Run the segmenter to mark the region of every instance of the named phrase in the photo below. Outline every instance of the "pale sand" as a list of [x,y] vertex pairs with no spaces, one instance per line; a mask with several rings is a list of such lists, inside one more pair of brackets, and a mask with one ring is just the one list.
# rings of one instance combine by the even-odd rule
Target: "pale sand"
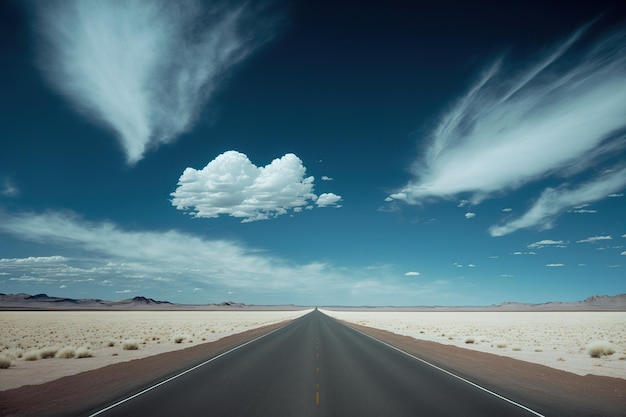
[[[539,364],[581,375],[592,374],[626,379],[626,312],[359,312],[322,310],[328,315],[349,322],[380,329],[415,338],[508,357]],[[616,353],[593,359],[587,352],[588,345],[597,341],[612,347]]]
[[[27,385],[41,384],[63,377],[98,368],[115,363],[128,361],[213,341],[248,330],[299,317],[311,311],[311,309],[296,311],[201,311],[197,312],[183,311],[164,312],[158,311],[109,312],[101,311],[78,312],[74,311],[0,312],[0,357],[11,358],[11,367],[0,370],[0,391]],[[30,361],[24,359],[31,354],[40,353],[43,348],[64,348],[87,349],[93,357],[71,359],[53,358]],[[123,350],[123,344],[129,341],[137,342],[138,350]],[[176,343],[176,338],[183,338],[180,343]]]

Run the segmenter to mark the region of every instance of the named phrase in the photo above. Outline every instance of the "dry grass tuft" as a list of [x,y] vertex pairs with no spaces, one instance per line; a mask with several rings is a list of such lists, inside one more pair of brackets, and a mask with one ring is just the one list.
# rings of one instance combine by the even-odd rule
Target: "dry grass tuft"
[[59,349],[55,347],[48,347],[40,350],[40,356],[43,360],[44,359],[54,358],[57,353]]
[[81,347],[76,350],[76,357],[79,358],[88,358],[93,357],[93,353],[86,347]]
[[587,352],[591,357],[595,358],[599,358],[605,356],[611,355],[615,353],[614,349],[609,342],[605,341],[594,341],[587,346]]
[[465,341],[466,344],[473,344],[475,343],[475,339],[470,337],[471,338],[466,338]]
[[74,348],[72,347],[65,347],[58,352],[56,356],[58,358],[68,359],[73,358],[76,356],[76,352]]
[[139,348],[139,344],[135,341],[125,341],[122,346],[123,350],[138,350]]
[[4,355],[0,355],[0,369],[6,369],[10,367],[12,363],[11,359]]
[[28,351],[23,354],[23,359],[27,361],[34,361],[39,359],[39,350],[30,350],[32,351]]

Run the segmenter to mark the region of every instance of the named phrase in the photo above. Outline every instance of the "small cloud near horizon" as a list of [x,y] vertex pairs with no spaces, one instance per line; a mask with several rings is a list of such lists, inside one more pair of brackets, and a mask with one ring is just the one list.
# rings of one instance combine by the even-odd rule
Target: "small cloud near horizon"
[[413,271],[409,271],[404,274],[406,276],[419,276],[420,274],[420,272]]
[[540,249],[547,246],[565,247],[564,244],[565,242],[561,240],[556,241],[556,240],[545,239],[537,242],[532,243],[526,246],[529,248]]
[[605,236],[593,236],[582,240],[578,240],[577,243],[594,243],[599,241],[608,240],[612,240],[612,237],[607,235],[603,235]]

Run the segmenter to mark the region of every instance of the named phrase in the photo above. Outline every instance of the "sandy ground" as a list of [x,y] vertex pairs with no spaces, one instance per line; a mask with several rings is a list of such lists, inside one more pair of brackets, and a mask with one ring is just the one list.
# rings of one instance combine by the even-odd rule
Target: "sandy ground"
[[[438,366],[453,372],[512,400],[523,404],[547,416],[554,417],[579,417],[602,416],[626,417],[626,379],[592,375],[581,376],[541,365],[459,347],[432,342],[353,324],[349,325]],[[264,327],[257,328],[202,344],[126,362],[117,363],[38,385],[29,385],[0,392],[0,416],[23,417],[54,417],[72,415],[87,415],[130,393],[143,389],[243,343],[266,333],[283,325],[279,323]]]
[[[235,334],[302,316],[312,310],[296,311],[204,311],[198,312],[176,311],[165,312],[155,311],[117,312],[92,311],[86,312],[72,311],[0,312],[0,360],[10,359],[11,367],[0,370],[0,391],[28,385],[40,384],[109,365],[178,350],[213,341]],[[76,356],[72,358],[53,357],[44,359],[45,352],[55,352],[58,357],[63,350],[75,352]],[[124,345],[137,346],[136,350],[124,350]],[[86,357],[78,358],[81,354]]]
[[[507,357],[551,367],[580,375],[599,375],[626,379],[626,312],[359,312],[322,310],[328,315],[352,323],[389,331],[393,333],[414,338]],[[588,353],[588,347],[594,343],[611,348],[615,353],[594,358]]]

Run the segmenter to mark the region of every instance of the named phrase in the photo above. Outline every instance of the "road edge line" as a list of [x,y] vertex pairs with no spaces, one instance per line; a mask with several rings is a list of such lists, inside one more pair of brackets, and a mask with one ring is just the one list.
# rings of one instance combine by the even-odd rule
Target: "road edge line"
[[521,404],[514,401],[473,382],[427,361],[405,351],[393,345],[368,334],[360,330],[344,324],[347,327],[370,338],[410,357],[434,368],[447,374],[481,390],[496,397],[520,408],[538,417],[546,417],[546,416]]
[[275,332],[284,328],[293,322],[295,320],[290,320],[288,323],[278,328],[232,348],[227,351],[220,354],[192,367],[185,370],[162,381],[146,388],[141,391],[123,399],[91,414],[87,417],[93,417],[106,412],[120,405],[144,394],[156,388],[182,376],[199,368],[232,352],[261,339]]

